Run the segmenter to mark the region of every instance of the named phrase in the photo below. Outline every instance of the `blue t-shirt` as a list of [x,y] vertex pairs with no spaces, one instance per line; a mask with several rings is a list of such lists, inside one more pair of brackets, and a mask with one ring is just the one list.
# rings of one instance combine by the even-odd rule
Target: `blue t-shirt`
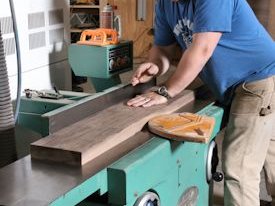
[[262,79],[275,74],[275,44],[270,36],[257,19],[246,1],[247,0],[180,0],[176,3],[171,0],[157,0],[155,9],[156,13],[155,22],[155,44],[161,46],[166,46],[176,42],[184,49],[188,48],[192,42],[192,34],[202,32],[222,32],[223,34],[212,56],[206,64],[200,74],[201,79],[207,84],[219,100],[225,102],[230,99],[232,91],[236,85],[245,81],[252,81]]

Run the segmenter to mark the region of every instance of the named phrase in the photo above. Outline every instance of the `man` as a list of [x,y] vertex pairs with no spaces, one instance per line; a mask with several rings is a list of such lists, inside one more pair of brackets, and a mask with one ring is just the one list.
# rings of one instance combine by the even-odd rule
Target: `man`
[[229,119],[223,144],[223,167],[225,178],[225,201],[224,205],[253,206],[259,205],[259,192],[260,172],[264,166],[268,184],[275,181],[275,91],[275,45],[269,35],[260,24],[249,6],[245,0],[156,0],[155,40],[149,56],[148,62],[141,65],[135,73],[132,79],[132,86],[146,82],[156,76],[164,74],[168,70],[176,42],[184,51],[175,72],[158,90],[137,96],[127,102],[128,106],[139,107],[149,107],[154,105],[166,103],[169,98],[173,98],[189,85],[198,75],[210,87],[217,99],[224,104],[231,104]]

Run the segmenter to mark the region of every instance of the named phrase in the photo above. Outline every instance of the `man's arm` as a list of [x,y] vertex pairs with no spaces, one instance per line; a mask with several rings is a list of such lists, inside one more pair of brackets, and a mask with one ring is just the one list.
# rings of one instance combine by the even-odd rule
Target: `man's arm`
[[183,54],[175,72],[167,81],[165,84],[168,90],[169,95],[172,97],[176,96],[179,93],[184,89],[195,79],[209,59],[212,55],[219,41],[222,34],[219,32],[206,32],[204,33],[197,33],[193,35],[193,41],[191,45]]
[[[188,86],[196,77],[202,69],[212,55],[223,33],[217,32],[206,32],[204,33],[197,33],[193,35],[193,41],[191,45],[183,54],[175,72],[167,81],[165,84],[168,90],[169,96],[174,97]],[[140,95],[130,100],[127,104],[130,106],[138,107],[139,106],[148,107],[153,105],[160,104],[167,102],[166,98],[153,92],[151,92],[146,94]]]
[[176,44],[171,44],[173,45],[165,46],[154,46],[151,48],[147,62],[140,65],[136,71],[132,78],[132,82],[133,86],[134,86],[140,83],[144,83],[150,81],[154,76],[161,75],[165,73],[166,73],[170,66],[171,58],[175,50]]
[[169,69],[172,58],[175,53],[176,45],[176,43],[168,46],[153,46],[151,50],[150,51],[149,58],[149,62],[154,62],[158,65],[159,69],[159,71],[158,75],[160,75],[165,74],[168,70]]

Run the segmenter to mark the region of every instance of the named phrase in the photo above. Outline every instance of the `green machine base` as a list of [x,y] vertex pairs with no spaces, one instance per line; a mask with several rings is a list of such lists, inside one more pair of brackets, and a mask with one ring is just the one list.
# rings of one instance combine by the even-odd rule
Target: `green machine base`
[[101,92],[107,89],[117,85],[121,84],[121,80],[119,76],[120,75],[116,75],[114,76],[113,76],[107,79],[103,78],[90,77],[90,79],[94,87],[97,92]]
[[[210,143],[206,144],[187,142],[179,142],[171,141],[158,137],[154,137],[145,144],[125,156],[81,184],[50,204],[55,206],[72,205],[89,205],[93,206],[102,205],[131,206],[145,206],[149,205],[156,206],[178,206],[191,205],[204,206],[211,205],[211,174],[208,173],[211,171],[211,165],[209,159],[211,160],[214,138],[220,131],[223,113],[223,109],[211,104],[197,113],[214,117],[216,121],[215,126]],[[97,192],[100,195],[107,195],[106,202],[101,204],[90,201],[80,201]]]
[[[20,109],[17,123],[22,126],[30,129],[36,132],[42,136],[48,136],[52,131],[53,123],[51,123],[50,118],[55,115],[71,107],[76,105],[83,100],[87,99],[92,98],[92,94],[67,91],[59,91],[65,97],[61,99],[49,99],[37,97],[28,98],[26,97],[21,97]],[[46,92],[52,93],[55,91],[45,90],[43,91]]]
[[[0,188],[6,188],[0,195],[0,205],[42,205],[63,206],[67,205],[92,206],[176,206],[192,205],[203,206],[211,205],[212,165],[213,152],[215,144],[214,139],[220,130],[224,110],[208,100],[198,100],[182,108],[182,111],[196,112],[202,115],[215,117],[215,127],[209,144],[172,141],[147,133],[150,140],[131,151],[116,161],[100,167],[101,169],[95,171],[96,165],[88,164],[80,168],[73,168],[60,165],[48,164],[31,160],[29,155],[0,170]],[[28,104],[29,99],[24,100],[26,104],[22,109],[21,119],[30,115],[38,118],[32,123],[37,123],[39,132],[39,125],[45,128],[44,132],[49,133],[57,131],[63,127],[86,117],[107,107],[125,99],[125,93],[129,91],[129,95],[139,93],[132,87],[125,87],[121,85],[101,93],[86,96],[86,94],[68,94],[69,102],[62,102],[47,100],[38,100]],[[198,101],[198,106],[194,103]],[[73,102],[70,100],[78,100]]]

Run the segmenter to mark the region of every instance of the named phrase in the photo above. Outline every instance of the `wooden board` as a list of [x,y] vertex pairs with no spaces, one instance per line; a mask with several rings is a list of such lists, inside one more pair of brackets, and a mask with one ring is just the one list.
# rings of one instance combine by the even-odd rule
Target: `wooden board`
[[188,113],[177,113],[161,115],[153,118],[148,122],[148,126],[150,131],[162,137],[179,141],[186,141],[206,143],[208,142],[211,136],[214,126],[215,122],[215,118],[200,115],[191,113]]
[[134,87],[131,85],[119,85],[101,93],[97,93],[82,99],[73,104],[67,105],[46,114],[42,115],[42,117],[48,120],[49,124],[49,133],[51,134],[56,132],[68,126],[92,115],[122,101],[126,99],[132,98],[136,94],[143,93],[152,87],[156,85],[154,80],[145,84],[141,84]]
[[35,159],[55,161],[73,165],[83,165],[93,160],[120,144],[121,144],[129,138],[141,130],[148,121],[156,115],[172,113],[194,100],[194,92],[192,91],[185,90],[176,98],[172,99],[166,104],[156,106],[148,108],[135,108],[126,106],[124,101],[108,108],[92,116],[82,120],[51,135],[36,142],[31,145],[31,157]]

